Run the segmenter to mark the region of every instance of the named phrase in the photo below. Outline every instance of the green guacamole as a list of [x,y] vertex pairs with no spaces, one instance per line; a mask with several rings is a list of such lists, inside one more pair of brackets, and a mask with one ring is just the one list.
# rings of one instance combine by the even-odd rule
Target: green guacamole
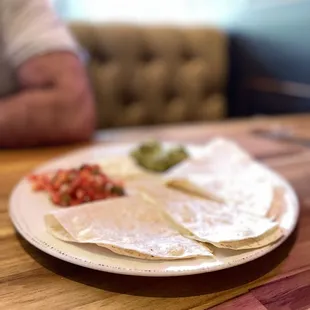
[[140,166],[148,170],[159,172],[163,172],[167,170],[185,159],[189,156],[184,147],[183,146],[179,146],[168,149],[164,149],[161,143],[157,141],[149,141],[139,145],[137,148],[132,151],[131,155]]

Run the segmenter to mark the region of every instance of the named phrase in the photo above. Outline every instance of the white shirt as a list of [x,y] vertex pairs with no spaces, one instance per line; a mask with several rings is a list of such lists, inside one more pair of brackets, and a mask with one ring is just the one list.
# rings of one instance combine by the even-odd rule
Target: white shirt
[[28,59],[34,56],[54,51],[77,51],[77,45],[65,27],[54,12],[48,0],[0,0],[0,98],[18,90],[18,85],[16,77],[17,68]]

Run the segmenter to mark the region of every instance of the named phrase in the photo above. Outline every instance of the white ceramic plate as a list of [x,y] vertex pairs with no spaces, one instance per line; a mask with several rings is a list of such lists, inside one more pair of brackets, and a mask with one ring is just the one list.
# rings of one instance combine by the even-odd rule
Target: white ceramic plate
[[[10,199],[10,217],[19,233],[29,242],[39,249],[53,256],[65,261],[92,269],[121,274],[145,276],[178,276],[195,274],[214,271],[239,265],[251,261],[268,253],[284,242],[294,229],[298,218],[299,210],[297,198],[293,189],[283,178],[271,172],[286,189],[286,207],[281,217],[280,224],[284,232],[284,236],[278,243],[259,249],[248,251],[236,251],[217,249],[215,253],[216,259],[210,258],[201,258],[173,261],[147,261],[118,255],[95,245],[70,244],[57,239],[46,232],[43,218],[45,214],[58,208],[51,204],[45,194],[33,193],[28,182],[24,178],[15,188]],[[128,154],[133,145],[123,145],[99,146],[84,149],[53,160],[38,168],[37,172],[60,168],[75,167],[86,162],[98,161],[105,157]],[[187,146],[191,154],[199,153],[199,146]]]

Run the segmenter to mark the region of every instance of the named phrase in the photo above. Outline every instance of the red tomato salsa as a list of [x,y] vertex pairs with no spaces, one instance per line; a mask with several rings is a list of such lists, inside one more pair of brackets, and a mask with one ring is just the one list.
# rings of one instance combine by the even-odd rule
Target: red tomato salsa
[[34,174],[29,176],[29,179],[32,184],[32,189],[35,191],[45,191],[48,193],[51,200],[54,204],[61,206],[73,206],[92,201],[105,199],[122,196],[125,194],[122,183],[111,179],[106,175],[104,174],[99,165],[83,165],[77,169],[61,169],[55,172],[53,175],[49,174]]

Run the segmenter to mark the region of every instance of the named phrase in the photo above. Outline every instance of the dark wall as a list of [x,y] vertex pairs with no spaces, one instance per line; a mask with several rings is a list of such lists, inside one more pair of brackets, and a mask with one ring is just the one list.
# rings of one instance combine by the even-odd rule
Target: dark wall
[[267,77],[281,81],[291,81],[310,85],[310,1],[295,0],[287,4],[271,5],[263,9],[247,10],[239,14],[228,29],[231,39],[230,51],[231,57],[231,70],[229,95],[231,100],[231,115],[245,115],[261,113],[270,113],[274,114],[310,111],[310,99],[295,96],[279,95],[252,89],[247,85],[254,77]]

